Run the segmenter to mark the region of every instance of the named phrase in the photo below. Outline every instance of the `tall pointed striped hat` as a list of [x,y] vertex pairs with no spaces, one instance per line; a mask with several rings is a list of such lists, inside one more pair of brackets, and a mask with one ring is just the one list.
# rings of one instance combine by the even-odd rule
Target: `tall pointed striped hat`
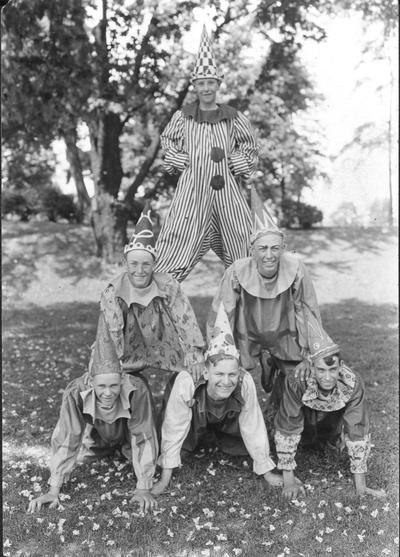
[[213,78],[219,81],[223,80],[223,75],[219,73],[217,67],[213,53],[210,39],[209,39],[205,25],[204,24],[201,36],[200,45],[196,61],[194,70],[191,77],[193,81],[197,79],[208,78]]
[[125,245],[124,250],[124,254],[134,250],[143,250],[147,251],[156,257],[155,240],[153,230],[153,225],[150,217],[151,209],[149,200],[146,200],[143,210],[140,217],[135,226],[135,230],[130,239],[128,244]]
[[218,309],[214,325],[211,331],[208,348],[206,352],[206,358],[222,354],[232,356],[236,359],[239,359],[239,353],[235,345],[234,339],[226,312],[222,302],[221,302]]
[[279,235],[284,239],[284,233],[279,228],[270,212],[261,200],[253,184],[251,191],[251,206],[253,226],[250,238],[250,243],[253,244],[256,239],[265,234],[272,233]]
[[96,338],[96,342],[94,347],[92,360],[89,365],[89,373],[92,377],[96,375],[121,373],[122,368],[116,352],[115,346],[110,334],[108,327],[105,322],[105,318],[101,315],[99,320]]
[[330,338],[317,319],[310,311],[306,311],[307,327],[308,331],[309,347],[311,361],[314,361],[319,358],[331,356],[338,353],[340,349],[338,345]]

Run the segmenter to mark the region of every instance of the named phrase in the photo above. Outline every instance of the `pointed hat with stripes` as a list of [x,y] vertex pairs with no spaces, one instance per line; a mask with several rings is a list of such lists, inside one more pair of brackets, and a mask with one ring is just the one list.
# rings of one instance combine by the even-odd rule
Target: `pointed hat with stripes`
[[330,338],[316,318],[311,312],[307,311],[307,325],[310,355],[311,362],[324,356],[324,358],[338,353],[340,349],[338,345]]
[[222,302],[221,302],[219,306],[214,325],[211,331],[209,343],[206,353],[206,358],[218,355],[225,355],[232,356],[236,359],[239,359],[239,353],[235,345],[234,339],[226,312]]
[[251,206],[253,226],[250,241],[252,243],[260,236],[270,233],[274,233],[284,237],[284,233],[279,228],[268,209],[261,200],[253,184],[251,191]]
[[201,36],[200,45],[196,61],[194,70],[191,77],[193,81],[197,79],[208,78],[213,78],[219,81],[223,80],[223,75],[219,73],[217,67],[213,53],[210,39],[209,39],[205,25],[204,24]]
[[135,230],[130,239],[128,244],[125,245],[124,250],[124,254],[134,250],[143,250],[147,251],[156,257],[155,241],[152,222],[150,216],[151,210],[149,200],[146,200],[143,210],[140,217],[135,226]]
[[97,331],[96,342],[94,347],[92,360],[89,365],[89,372],[92,377],[96,375],[121,373],[121,365],[117,355],[114,343],[110,335],[108,327],[106,326],[104,318],[100,318]]

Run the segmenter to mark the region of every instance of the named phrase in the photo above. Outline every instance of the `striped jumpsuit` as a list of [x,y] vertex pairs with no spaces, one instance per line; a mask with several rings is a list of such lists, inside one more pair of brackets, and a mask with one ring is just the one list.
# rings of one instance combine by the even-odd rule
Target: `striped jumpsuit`
[[[183,281],[206,252],[211,248],[223,262],[226,269],[236,260],[248,255],[248,246],[251,227],[251,213],[240,186],[240,179],[248,179],[254,171],[258,158],[258,147],[249,122],[245,116],[228,105],[220,105],[216,111],[201,111],[197,101],[176,112],[161,136],[161,143],[165,156],[165,170],[171,174],[181,173],[175,194],[157,242],[157,271],[170,273],[179,281]],[[213,189],[210,185],[211,178],[217,175],[223,178],[225,185],[220,189]],[[222,160],[215,162],[210,154],[213,147],[223,149]],[[233,174],[228,167],[228,156],[233,167]]]

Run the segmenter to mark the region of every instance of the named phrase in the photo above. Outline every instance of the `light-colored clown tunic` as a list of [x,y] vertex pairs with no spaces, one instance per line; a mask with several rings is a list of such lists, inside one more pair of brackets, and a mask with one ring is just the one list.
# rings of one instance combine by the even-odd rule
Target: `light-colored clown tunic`
[[227,313],[237,347],[240,353],[241,363],[246,370],[254,369],[262,349],[267,350],[274,356],[281,360],[299,362],[309,354],[309,345],[307,319],[309,310],[320,323],[321,321],[316,296],[313,285],[304,264],[296,257],[287,253],[282,253],[277,276],[272,280],[265,279],[258,273],[256,263],[251,257],[238,260],[225,272],[213,301],[208,321],[208,333],[212,330],[220,303],[222,302]]
[[[196,387],[191,376],[186,372],[181,372],[176,379],[167,403],[162,429],[161,453],[158,463],[164,468],[173,468],[181,465],[181,449],[191,427],[191,423],[195,418],[194,413],[201,414],[196,421],[202,422],[206,420],[206,409],[200,404],[196,394]],[[275,465],[270,456],[268,436],[261,409],[258,402],[256,388],[254,381],[249,373],[244,371],[240,383],[230,398],[238,391],[241,403],[238,418],[238,428],[246,449],[253,460],[253,469],[256,474],[264,474],[273,469]],[[219,422],[216,418],[213,422]]]
[[[75,466],[82,444],[95,455],[95,448],[100,450],[118,448],[133,463],[138,489],[151,489],[158,453],[158,444],[150,392],[142,379],[126,375],[122,380],[121,393],[112,410],[102,409],[97,400],[93,389],[88,382],[88,373],[70,382],[64,393],[59,418],[52,436],[49,485],[60,488],[69,478]],[[86,425],[90,425],[91,435],[84,437]]]
[[182,291],[178,282],[170,275],[154,272],[151,285],[145,289],[136,289],[131,285],[127,272],[125,271],[112,280],[101,295],[100,308],[116,349],[117,356],[121,361],[124,369],[128,372],[140,371],[150,366],[170,371],[181,371],[193,365],[204,361],[203,353],[204,341],[188,298]]
[[[155,270],[171,273],[179,281],[183,281],[203,255],[211,248],[228,268],[235,260],[248,255],[248,245],[251,226],[251,216],[249,208],[240,187],[240,180],[249,178],[254,172],[258,158],[258,147],[248,119],[241,113],[227,105],[220,105],[217,111],[201,111],[197,102],[176,112],[160,137],[165,156],[165,170],[171,174],[180,174],[176,192],[157,242],[158,262]],[[223,176],[226,185],[217,191],[210,186],[211,178],[216,175]],[[211,157],[211,151],[214,146],[224,150],[223,159],[219,162],[214,162]],[[230,157],[234,170],[233,175],[228,166],[228,157]]]
[[316,379],[312,375],[308,378],[306,387],[291,374],[286,377],[282,400],[278,412],[275,417],[275,440],[278,459],[278,468],[285,470],[292,470],[296,468],[295,457],[297,448],[305,422],[305,408],[310,409],[313,415],[312,419],[316,426],[332,413],[336,413],[335,420],[341,420],[343,429],[345,443],[347,447],[350,459],[350,469],[352,473],[365,473],[367,469],[367,460],[370,450],[369,422],[364,384],[360,376],[342,364],[339,374],[339,378],[336,386],[328,396],[324,396],[320,393]]

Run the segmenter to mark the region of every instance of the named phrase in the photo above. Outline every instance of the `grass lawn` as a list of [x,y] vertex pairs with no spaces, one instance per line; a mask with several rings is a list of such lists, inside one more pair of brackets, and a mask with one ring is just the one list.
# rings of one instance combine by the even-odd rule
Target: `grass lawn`
[[[47,489],[49,444],[57,418],[62,392],[68,382],[86,371],[90,346],[94,339],[98,312],[98,291],[113,269],[100,265],[89,249],[88,229],[51,224],[21,225],[6,222],[3,228],[3,283],[5,287],[3,316],[3,555],[15,557],[107,556],[242,557],[273,556],[364,556],[398,555],[398,405],[397,306],[390,291],[393,278],[390,255],[396,253],[393,237],[373,232],[318,231],[291,236],[297,250],[305,257],[316,281],[324,323],[331,336],[341,345],[346,362],[364,376],[369,400],[373,447],[369,463],[368,484],[388,491],[386,500],[356,499],[352,486],[347,457],[324,452],[298,451],[298,476],[306,483],[307,497],[288,502],[251,472],[251,459],[231,458],[219,452],[193,454],[174,475],[170,491],[159,498],[160,510],[144,518],[129,503],[129,493],[135,485],[131,467],[125,461],[108,459],[78,466],[70,482],[63,487],[61,508],[27,516],[27,501]],[[184,284],[202,328],[221,269],[213,258],[205,260]],[[157,401],[167,378],[149,371],[149,379]],[[263,410],[268,408],[267,396],[259,390]],[[363,282],[366,274],[359,269],[370,269],[368,289]],[[337,269],[329,265],[337,259]],[[381,278],[386,270],[390,279]]]

